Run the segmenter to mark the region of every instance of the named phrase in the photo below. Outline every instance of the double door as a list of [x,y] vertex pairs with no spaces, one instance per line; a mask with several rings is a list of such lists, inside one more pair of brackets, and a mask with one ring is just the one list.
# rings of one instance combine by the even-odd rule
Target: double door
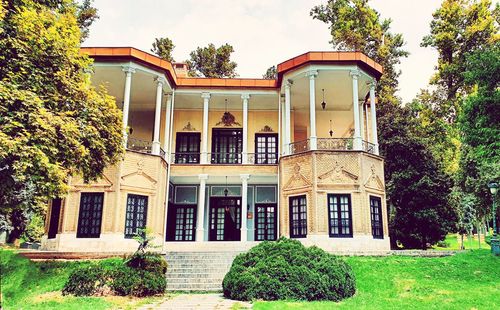
[[277,230],[277,215],[276,217],[277,209],[277,204],[255,204],[256,214],[256,220],[255,227],[256,225],[255,234],[255,241],[276,240]]
[[169,221],[167,227],[167,241],[195,241],[196,217],[196,213],[197,205],[176,205],[170,204],[170,212],[171,212],[168,216]]
[[241,241],[241,236],[240,232],[241,224],[241,197],[212,197],[210,200],[209,223],[209,241]]

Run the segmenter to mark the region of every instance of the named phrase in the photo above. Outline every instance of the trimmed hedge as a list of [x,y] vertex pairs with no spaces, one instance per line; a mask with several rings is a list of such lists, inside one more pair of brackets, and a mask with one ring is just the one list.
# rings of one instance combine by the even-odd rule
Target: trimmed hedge
[[167,284],[165,274],[167,270],[167,264],[164,258],[160,254],[148,252],[137,252],[123,261],[102,261],[74,270],[70,275],[62,291],[63,295],[72,294],[76,296],[83,296],[102,295],[109,291],[122,296],[130,295],[140,297],[161,294],[165,292]]
[[355,292],[355,279],[352,269],[345,261],[314,246],[306,248],[299,241],[281,238],[276,242],[263,242],[253,248],[249,252],[238,255],[233,262],[230,270],[226,275],[223,281],[223,289],[225,297],[238,300],[253,300],[257,299],[266,300],[326,300],[339,301],[345,298],[353,296]]

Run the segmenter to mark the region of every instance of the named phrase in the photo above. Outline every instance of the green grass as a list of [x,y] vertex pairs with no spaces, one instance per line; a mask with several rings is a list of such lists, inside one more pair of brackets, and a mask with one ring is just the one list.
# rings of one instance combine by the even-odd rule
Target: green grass
[[392,256],[388,257],[351,257],[345,258],[355,271],[357,283],[357,291],[355,296],[340,302],[267,302],[259,301],[254,304],[254,309],[258,310],[283,309],[430,309],[499,309],[500,291],[500,257],[495,257],[491,255],[489,250],[482,249],[460,253],[450,257],[432,258]]
[[141,298],[134,298],[114,296],[104,297],[84,297],[62,296],[60,292],[64,285],[71,271],[80,266],[91,263],[87,261],[77,262],[73,261],[57,262],[53,261],[41,262],[32,262],[27,259],[20,256],[14,251],[9,249],[0,249],[0,260],[2,307],[5,309],[90,309],[94,310],[105,309],[132,309],[141,305],[151,303],[163,297]]
[[[433,247],[437,250],[460,250],[460,247],[461,241],[459,237],[457,237],[457,234],[450,234],[446,236],[445,241],[447,245],[446,247],[441,247],[437,246]],[[471,238],[471,240],[469,240],[465,235],[464,237],[464,245],[465,249],[479,249],[479,243],[477,239]],[[485,242],[486,241],[481,241],[480,245],[481,249],[490,249],[490,245]]]

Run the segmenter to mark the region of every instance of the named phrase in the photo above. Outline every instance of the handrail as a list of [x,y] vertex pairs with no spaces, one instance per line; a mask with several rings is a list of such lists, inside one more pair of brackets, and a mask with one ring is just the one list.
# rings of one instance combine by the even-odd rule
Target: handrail
[[[354,138],[317,138],[317,150],[354,150]],[[310,149],[310,139],[306,139],[304,140],[298,141],[290,143],[289,146],[290,154],[296,154],[312,150]],[[361,147],[360,151],[364,151],[368,153],[375,154],[375,144],[362,140]]]

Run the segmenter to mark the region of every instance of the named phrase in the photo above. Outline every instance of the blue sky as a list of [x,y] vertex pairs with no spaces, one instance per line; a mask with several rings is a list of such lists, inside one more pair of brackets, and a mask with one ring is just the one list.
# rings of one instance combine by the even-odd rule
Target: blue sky
[[[187,60],[190,52],[200,46],[205,46],[209,43],[219,44],[230,43],[235,49],[232,59],[238,63],[237,72],[240,77],[261,77],[268,67],[308,51],[331,50],[329,29],[327,25],[310,17],[309,12],[312,7],[327,1],[285,0],[185,0],[181,1],[163,0],[95,0],[94,4],[99,10],[100,19],[93,24],[89,37],[83,46],[130,46],[149,51],[154,38],[165,36],[171,38],[176,46],[173,54],[176,61]],[[422,39],[428,32],[432,14],[441,2],[434,0],[371,0],[370,5],[380,12],[381,17],[393,19],[392,31],[403,33],[406,42],[406,49],[412,54],[399,66],[402,71],[399,94],[406,103],[414,98],[421,88],[425,88],[434,69],[437,59],[437,51],[419,46]]]

